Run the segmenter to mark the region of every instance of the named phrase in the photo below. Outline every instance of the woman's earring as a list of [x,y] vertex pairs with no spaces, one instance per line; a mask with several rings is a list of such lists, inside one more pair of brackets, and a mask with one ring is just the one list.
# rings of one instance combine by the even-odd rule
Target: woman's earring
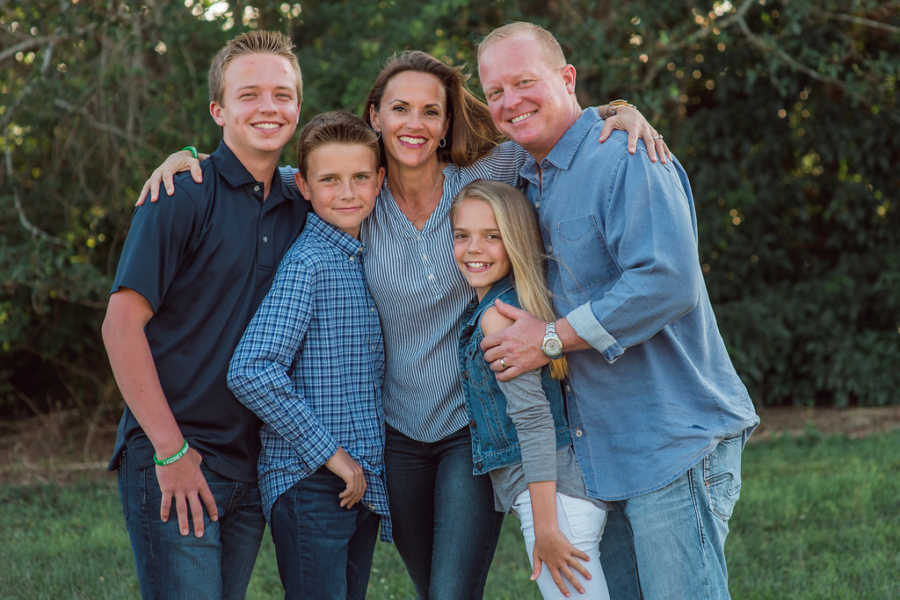
[[381,141],[382,134],[381,130],[375,129],[376,136],[377,140]]
[[446,139],[444,136],[439,142],[438,146],[440,147],[438,148],[442,148],[446,147],[447,143]]

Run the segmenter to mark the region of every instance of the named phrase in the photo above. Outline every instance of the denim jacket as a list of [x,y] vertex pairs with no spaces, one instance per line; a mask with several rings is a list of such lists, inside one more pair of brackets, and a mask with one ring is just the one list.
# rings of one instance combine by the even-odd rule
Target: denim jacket
[[[521,454],[517,434],[513,423],[506,413],[506,400],[496,381],[495,376],[484,359],[480,344],[484,336],[480,326],[481,317],[497,298],[518,308],[518,300],[511,275],[493,285],[481,301],[474,299],[463,314],[459,345],[459,362],[466,409],[469,419],[474,469],[474,475],[483,474],[495,469],[521,462]],[[542,370],[542,386],[549,401],[556,432],[557,449],[571,444],[560,383],[552,378],[546,365]]]

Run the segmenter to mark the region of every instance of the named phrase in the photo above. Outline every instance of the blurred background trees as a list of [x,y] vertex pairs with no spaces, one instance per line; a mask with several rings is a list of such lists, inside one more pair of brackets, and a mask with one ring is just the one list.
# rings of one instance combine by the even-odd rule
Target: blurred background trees
[[[726,342],[737,368],[759,404],[875,405],[896,402],[900,379],[900,224],[895,170],[900,158],[897,82],[900,65],[900,0],[568,1],[409,0],[272,2],[69,0],[0,1],[0,273],[0,416],[13,417],[71,407],[96,420],[118,414],[120,403],[99,338],[99,325],[134,200],[146,175],[167,153],[188,143],[210,151],[220,136],[208,114],[206,73],[210,57],[227,39],[248,28],[273,28],[292,34],[305,78],[304,121],[320,111],[341,108],[359,112],[369,86],[384,60],[396,49],[419,48],[467,68],[480,95],[473,53],[475,43],[494,26],[513,20],[537,21],[556,33],[578,71],[578,94],[584,106],[623,96],[636,104],[662,133],[691,176],[701,229],[701,261]],[[283,158],[292,163],[293,144]]]

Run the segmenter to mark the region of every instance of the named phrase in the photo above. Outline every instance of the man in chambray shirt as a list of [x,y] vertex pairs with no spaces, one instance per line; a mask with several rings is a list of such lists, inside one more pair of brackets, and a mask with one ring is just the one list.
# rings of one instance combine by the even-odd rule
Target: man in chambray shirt
[[724,548],[730,516],[741,488],[740,463],[743,444],[759,421],[745,388],[733,368],[716,324],[698,260],[697,225],[690,184],[678,160],[653,165],[644,151],[628,154],[625,135],[614,134],[606,144],[596,144],[603,121],[591,110],[582,111],[574,94],[575,74],[551,33],[529,23],[514,23],[492,31],[478,47],[479,74],[494,124],[531,154],[521,173],[537,211],[548,258],[548,280],[556,313],[565,316],[548,325],[525,312],[500,304],[500,311],[517,322],[504,332],[485,338],[482,347],[499,380],[508,380],[566,351],[571,374],[565,390],[574,445],[590,496],[614,502],[601,550],[612,598],[729,598]]

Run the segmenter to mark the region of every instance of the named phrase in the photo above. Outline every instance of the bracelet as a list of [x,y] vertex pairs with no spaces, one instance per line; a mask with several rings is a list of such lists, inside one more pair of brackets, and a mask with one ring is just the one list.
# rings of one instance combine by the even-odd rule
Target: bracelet
[[198,150],[193,146],[189,145],[184,147],[179,151],[188,150],[191,154],[193,158],[197,159],[199,158],[198,154]]
[[153,459],[156,465],[162,466],[166,466],[171,464],[177,461],[183,457],[187,452],[189,448],[187,440],[185,440],[183,445],[181,449],[171,456],[167,458],[163,459],[159,459],[154,452]]

